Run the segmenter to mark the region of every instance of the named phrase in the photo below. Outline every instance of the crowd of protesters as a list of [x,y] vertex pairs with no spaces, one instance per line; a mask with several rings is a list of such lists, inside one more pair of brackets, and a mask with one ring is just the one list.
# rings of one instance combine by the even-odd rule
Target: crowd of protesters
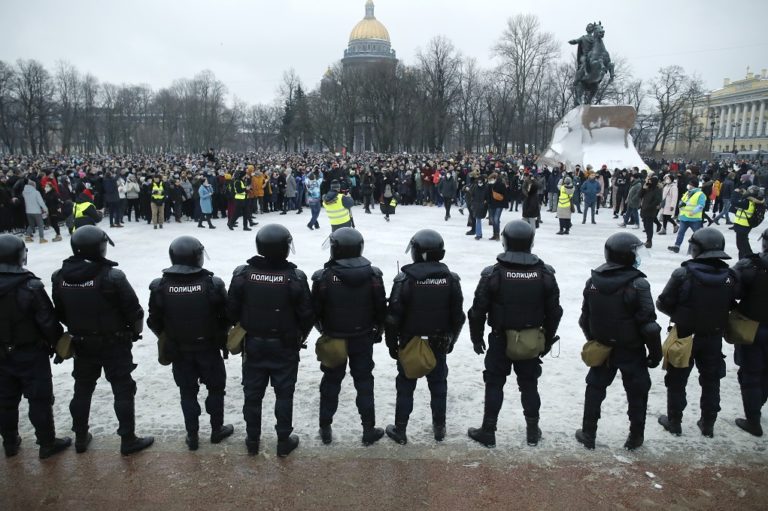
[[[555,214],[560,227],[556,234],[570,235],[574,218],[595,224],[601,208],[618,221],[621,227],[643,228],[650,249],[654,234],[665,235],[670,224],[678,239],[670,248],[679,247],[686,229],[724,220],[729,225],[740,209],[748,210],[747,198],[764,210],[764,189],[768,181],[768,166],[752,163],[647,160],[647,168],[617,169],[559,165],[537,165],[535,157],[519,155],[374,154],[346,155],[327,153],[281,154],[276,153],[216,154],[211,150],[201,155],[106,155],[73,156],[51,155],[32,157],[9,155],[0,158],[0,231],[25,232],[27,241],[32,241],[36,230],[40,243],[46,242],[45,230],[54,230],[53,242],[61,240],[60,226],[73,230],[79,204],[91,204],[115,229],[127,222],[145,222],[161,229],[165,222],[196,221],[199,228],[215,228],[212,219],[224,219],[231,230],[240,224],[249,231],[257,214],[301,214],[305,205],[310,209],[309,229],[320,228],[318,219],[322,200],[334,183],[368,214],[379,208],[387,221],[397,205],[444,207],[443,220],[450,220],[453,206],[467,216],[468,234],[482,240],[482,226],[487,221],[491,240],[499,240],[502,211],[520,212],[522,218],[538,228],[543,221],[542,211]],[[693,195],[700,190],[701,222],[697,223],[680,211],[682,200]],[[734,225],[741,255],[751,253],[744,226]]]

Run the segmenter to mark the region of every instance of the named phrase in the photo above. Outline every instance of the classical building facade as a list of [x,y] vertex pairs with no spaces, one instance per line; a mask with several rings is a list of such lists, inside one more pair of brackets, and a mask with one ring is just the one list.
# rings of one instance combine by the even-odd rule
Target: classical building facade
[[739,152],[760,151],[768,151],[768,70],[764,69],[759,75],[748,71],[744,79],[731,82],[725,78],[723,87],[714,91],[709,95],[707,128],[712,139],[712,151],[717,152],[734,152],[734,147]]

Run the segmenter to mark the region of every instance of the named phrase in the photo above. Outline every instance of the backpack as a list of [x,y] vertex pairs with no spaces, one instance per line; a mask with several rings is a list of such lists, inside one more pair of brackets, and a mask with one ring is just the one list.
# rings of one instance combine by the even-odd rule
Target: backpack
[[766,207],[764,203],[763,204],[755,203],[755,208],[751,216],[748,221],[750,228],[755,228],[759,226],[762,222],[765,215]]

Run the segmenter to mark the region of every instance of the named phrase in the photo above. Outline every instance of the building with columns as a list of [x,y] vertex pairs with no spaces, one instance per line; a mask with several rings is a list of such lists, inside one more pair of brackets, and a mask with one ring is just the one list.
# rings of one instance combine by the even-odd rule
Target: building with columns
[[712,91],[709,96],[708,109],[707,130],[712,138],[712,151],[717,152],[734,152],[734,144],[737,151],[768,151],[768,70],[764,69],[759,75],[748,71],[745,78],[733,82],[726,78],[722,88]]

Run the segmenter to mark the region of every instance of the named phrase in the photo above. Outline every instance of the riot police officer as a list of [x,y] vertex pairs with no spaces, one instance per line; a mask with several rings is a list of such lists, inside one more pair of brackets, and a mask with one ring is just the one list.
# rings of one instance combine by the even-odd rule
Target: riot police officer
[[[363,428],[362,444],[371,445],[384,435],[383,429],[375,427],[373,344],[381,341],[387,305],[381,271],[362,256],[364,240],[358,230],[347,227],[335,231],[329,236],[331,257],[322,270],[318,270],[313,276],[312,296],[318,331],[331,338],[344,339],[346,343],[350,370],[357,392],[357,405]],[[332,443],[332,421],[337,408],[341,384],[346,372],[346,362],[334,368],[329,368],[321,364],[323,375],[320,386],[320,434],[324,444]]]
[[734,266],[741,288],[740,300],[737,309],[748,318],[759,323],[757,334],[752,344],[735,345],[735,363],[739,366],[738,379],[740,385],[745,418],[737,418],[735,422],[738,427],[755,436],[762,436],[761,417],[761,409],[768,399],[768,228],[762,234],[762,253],[751,255],[740,261]]
[[[563,312],[559,302],[559,290],[553,268],[531,253],[535,231],[530,224],[520,219],[507,223],[502,233],[505,252],[497,256],[497,264],[484,268],[476,290],[472,307],[468,313],[471,338],[476,354],[485,353],[484,328],[487,316],[492,330],[488,339],[488,350],[485,357],[485,409],[481,428],[469,428],[469,437],[488,447],[494,447],[498,415],[503,401],[503,387],[513,367],[517,378],[526,424],[526,437],[528,445],[537,445],[540,438],[539,419],[540,400],[537,384],[542,372],[540,357],[549,352],[557,338],[556,333]],[[507,340],[505,331],[530,331],[538,335],[543,334],[543,351],[528,358],[513,361],[506,355]]]
[[397,352],[414,337],[428,338],[430,347],[434,353],[436,365],[432,371],[426,375],[431,395],[433,431],[435,440],[442,441],[445,436],[445,431],[448,369],[445,356],[451,352],[466,319],[463,309],[463,298],[460,285],[460,278],[441,262],[445,255],[444,242],[439,233],[430,229],[423,229],[414,234],[406,250],[411,256],[413,264],[403,266],[402,271],[395,277],[390,296],[385,326],[386,342],[391,358],[397,360],[396,397],[395,425],[387,425],[386,433],[391,439],[402,445],[407,443],[406,429],[413,406],[413,394],[418,380],[406,377]]
[[49,357],[53,347],[63,332],[61,326],[55,317],[53,306],[40,280],[31,272],[24,268],[27,258],[27,250],[22,240],[10,234],[1,234],[0,239],[0,432],[6,457],[17,455],[22,440],[18,433],[19,403],[23,393],[29,404],[29,418],[35,430],[41,460],[47,458],[67,448],[71,443],[71,438],[56,438],[52,406],[54,402],[51,371]]
[[226,315],[226,290],[224,282],[203,267],[205,249],[200,241],[191,236],[183,236],[174,240],[168,249],[172,266],[163,271],[163,278],[155,279],[150,285],[149,315],[146,323],[158,337],[164,336],[164,358],[172,363],[173,376],[181,395],[181,405],[187,433],[186,443],[190,450],[197,450],[199,443],[199,418],[201,410],[197,399],[200,381],[204,384],[209,392],[204,406],[210,416],[211,430],[210,443],[218,444],[233,433],[233,425],[224,425],[224,401],[226,382],[226,372],[221,350],[225,348],[226,332],[229,325]]
[[292,433],[293,396],[297,377],[300,350],[313,326],[314,320],[311,297],[306,275],[287,259],[289,251],[293,251],[292,235],[283,225],[269,224],[260,229],[256,237],[257,254],[234,271],[227,298],[227,314],[232,323],[239,323],[246,332],[243,354],[244,415],[247,433],[246,446],[250,454],[258,454],[261,431],[261,405],[267,386],[270,382],[276,395],[275,408],[278,456],[286,456],[298,446],[300,438]]
[[713,429],[720,407],[720,379],[725,376],[725,363],[722,351],[722,337],[728,321],[728,315],[738,296],[738,278],[723,260],[731,258],[724,250],[725,240],[722,233],[714,228],[704,228],[695,232],[689,241],[692,259],[684,262],[672,274],[665,288],[658,298],[656,305],[661,312],[668,315],[677,328],[678,338],[693,336],[693,341],[691,357],[687,368],[668,367],[665,382],[667,389],[667,414],[659,417],[658,422],[669,432],[677,436],[682,435],[681,424],[683,412],[686,407],[686,385],[694,362],[699,372],[699,381],[702,387],[700,400],[701,418],[696,422],[703,436],[713,438]]
[[121,438],[121,454],[126,455],[134,453],[152,445],[153,437],[136,437],[135,432],[135,411],[134,404],[136,385],[130,374],[135,368],[132,356],[132,343],[140,338],[143,327],[143,310],[134,291],[123,272],[115,268],[117,263],[106,259],[108,236],[96,226],[84,226],[77,229],[70,239],[74,255],[63,261],[62,268],[53,273],[53,300],[58,318],[68,329],[74,345],[74,361],[73,376],[75,380],[74,393],[70,406],[75,434],[75,448],[78,453],[84,453],[93,437],[89,432],[89,418],[92,395],[102,370],[113,391],[115,412],[119,423],[118,433]]
[[649,283],[639,268],[640,261],[637,251],[644,243],[632,234],[623,232],[610,236],[606,242],[604,252],[606,263],[593,270],[584,287],[582,309],[579,324],[587,340],[592,340],[612,348],[606,362],[597,367],[591,367],[587,375],[582,428],[576,432],[576,439],[588,449],[594,449],[601,404],[606,396],[606,389],[614,381],[617,371],[621,371],[623,385],[627,395],[630,430],[624,446],[628,451],[636,449],[643,445],[648,395],[651,383],[648,369],[658,366],[662,358],[660,334]]

